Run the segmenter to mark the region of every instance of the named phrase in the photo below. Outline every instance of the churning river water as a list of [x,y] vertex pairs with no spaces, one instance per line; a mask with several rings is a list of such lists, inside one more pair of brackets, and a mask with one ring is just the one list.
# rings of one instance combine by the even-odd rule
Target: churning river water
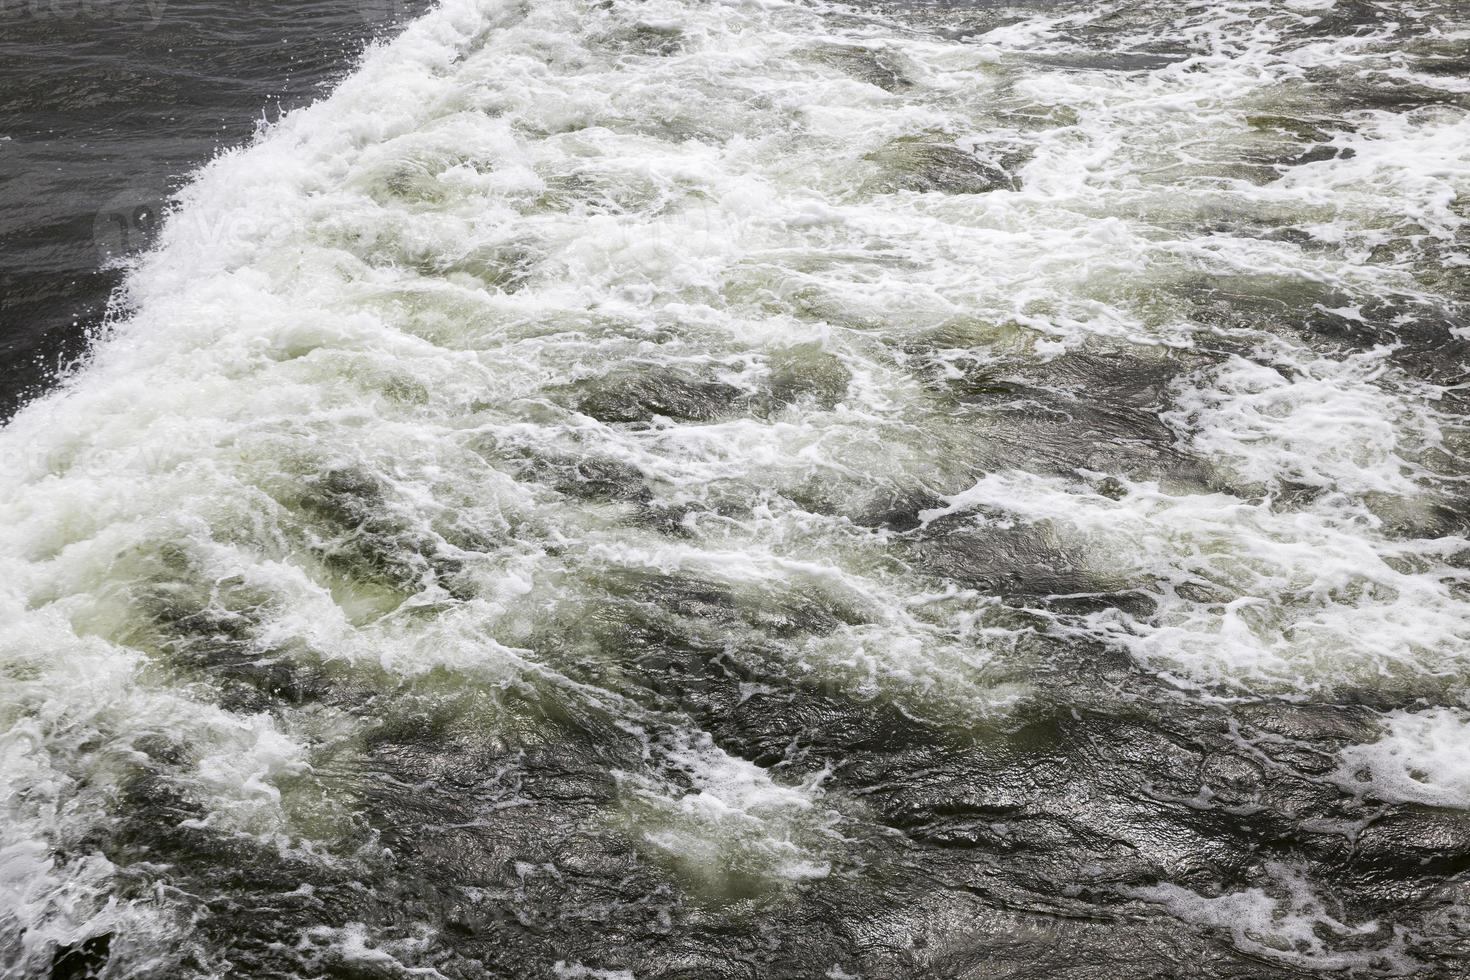
[[655,978],[1242,978],[1470,975],[1470,320],[1470,8],[1458,0],[1116,0],[891,7],[783,0],[446,0],[367,53],[330,95],[282,116],[193,174],[146,252],[119,253],[123,284],[86,364],[0,429],[0,970],[14,977]]

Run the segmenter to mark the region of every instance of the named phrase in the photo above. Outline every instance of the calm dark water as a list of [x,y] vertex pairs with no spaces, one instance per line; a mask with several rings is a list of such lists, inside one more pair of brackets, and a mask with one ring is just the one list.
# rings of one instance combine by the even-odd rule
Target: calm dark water
[[138,247],[184,177],[218,151],[249,139],[259,123],[321,95],[352,67],[367,42],[393,32],[416,8],[390,0],[254,0],[222,4],[192,0],[36,0],[0,2],[0,151],[0,419],[55,381],[59,371],[83,352],[88,334],[98,326],[121,273],[104,267],[109,259]]

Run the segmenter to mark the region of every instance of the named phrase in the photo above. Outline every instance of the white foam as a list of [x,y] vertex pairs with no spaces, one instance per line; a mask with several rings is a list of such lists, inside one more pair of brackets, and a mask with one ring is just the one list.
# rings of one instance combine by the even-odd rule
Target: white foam
[[[1226,931],[1239,949],[1275,962],[1312,970],[1342,970],[1369,969],[1381,975],[1405,975],[1416,971],[1420,964],[1404,950],[1403,935],[1381,927],[1376,921],[1348,924],[1332,915],[1300,870],[1274,862],[1264,869],[1272,881],[1269,888],[1252,888],[1209,896],[1169,883],[1125,890],[1129,896],[1166,906],[1171,914],[1185,921]],[[1351,951],[1334,950],[1333,939],[1372,936],[1378,941]]]
[[1470,714],[1453,708],[1433,708],[1416,712],[1396,711],[1386,716],[1384,737],[1376,742],[1348,747],[1341,752],[1342,763],[1334,778],[1346,789],[1360,795],[1367,793],[1390,802],[1409,802],[1464,809],[1470,806]]
[[650,744],[650,752],[675,779],[656,780],[637,773],[618,773],[620,781],[640,802],[658,813],[658,822],[644,833],[648,842],[675,858],[682,869],[717,886],[729,875],[768,876],[790,881],[826,878],[832,869],[822,853],[836,837],[833,826],[840,816],[820,805],[823,772],[794,785],[777,783],[766,770],[719,750],[707,735],[675,732],[671,742]]
[[429,947],[432,934],[422,929],[419,935],[404,939],[381,940],[362,922],[351,922],[339,928],[317,926],[304,930],[300,946],[311,960],[388,973],[395,976],[426,977],[447,980],[444,974],[435,968],[411,966],[414,957]]
[[1305,357],[1285,349],[1263,363],[1233,356],[1223,365],[1180,385],[1173,410],[1161,416],[1179,429],[1189,447],[1230,471],[1247,486],[1276,489],[1280,480],[1353,494],[1382,493],[1413,496],[1423,490],[1422,469],[1412,461],[1443,442],[1438,422],[1422,401],[1416,402],[1378,384],[1388,370],[1391,349],[1382,348],[1338,359]]
[[569,964],[564,961],[558,961],[554,966],[554,973],[561,980],[636,980],[636,976],[631,970],[611,970],[588,967],[580,963]]
[[1117,499],[1081,482],[1010,473],[988,476],[926,517],[976,511],[979,525],[1006,515],[1049,529],[1099,577],[1140,588],[1159,602],[1159,612],[1145,621],[1104,613],[1091,617],[1087,628],[1124,645],[1143,661],[1202,682],[1225,682],[1300,694],[1344,684],[1463,684],[1470,667],[1470,636],[1458,587],[1466,574],[1439,562],[1466,545],[1460,540],[1406,542],[1387,540],[1373,533],[1371,516],[1335,497],[1317,509],[1282,513],[1266,501],[1247,501],[1224,494],[1169,494],[1153,484],[1122,482],[1127,492]]

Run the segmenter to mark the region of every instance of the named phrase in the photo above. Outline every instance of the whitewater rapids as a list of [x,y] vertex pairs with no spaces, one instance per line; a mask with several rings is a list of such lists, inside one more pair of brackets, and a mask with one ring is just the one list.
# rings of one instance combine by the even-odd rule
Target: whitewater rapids
[[1470,13],[1454,0],[1235,0],[894,8],[767,0],[447,0],[366,59],[335,92],[204,167],[128,278],[120,314],[83,369],[0,431],[0,969],[14,976],[201,977],[1281,977],[1318,972],[1460,977],[1470,962],[1470,513],[1465,496],[1470,207]]

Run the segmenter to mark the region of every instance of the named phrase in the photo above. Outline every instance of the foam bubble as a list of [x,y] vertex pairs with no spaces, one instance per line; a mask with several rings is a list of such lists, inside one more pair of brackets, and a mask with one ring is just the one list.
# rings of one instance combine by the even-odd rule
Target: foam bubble
[[1384,718],[1385,736],[1377,742],[1349,747],[1341,751],[1342,763],[1335,777],[1344,788],[1358,794],[1367,793],[1389,802],[1408,802],[1458,808],[1470,808],[1470,765],[1465,754],[1466,739],[1470,736],[1470,719],[1464,711],[1448,708],[1433,708],[1417,712],[1395,711]]
[[[1386,929],[1374,921],[1349,924],[1334,916],[1298,869],[1274,862],[1265,868],[1272,886],[1206,895],[1170,883],[1127,890],[1129,896],[1160,904],[1183,921],[1227,931],[1237,948],[1271,961],[1312,970],[1368,969],[1386,975],[1404,975],[1415,972],[1421,965],[1404,950],[1403,937]],[[1356,938],[1361,948],[1345,952],[1334,948],[1333,942]],[[1372,942],[1362,942],[1361,937],[1372,937]]]

